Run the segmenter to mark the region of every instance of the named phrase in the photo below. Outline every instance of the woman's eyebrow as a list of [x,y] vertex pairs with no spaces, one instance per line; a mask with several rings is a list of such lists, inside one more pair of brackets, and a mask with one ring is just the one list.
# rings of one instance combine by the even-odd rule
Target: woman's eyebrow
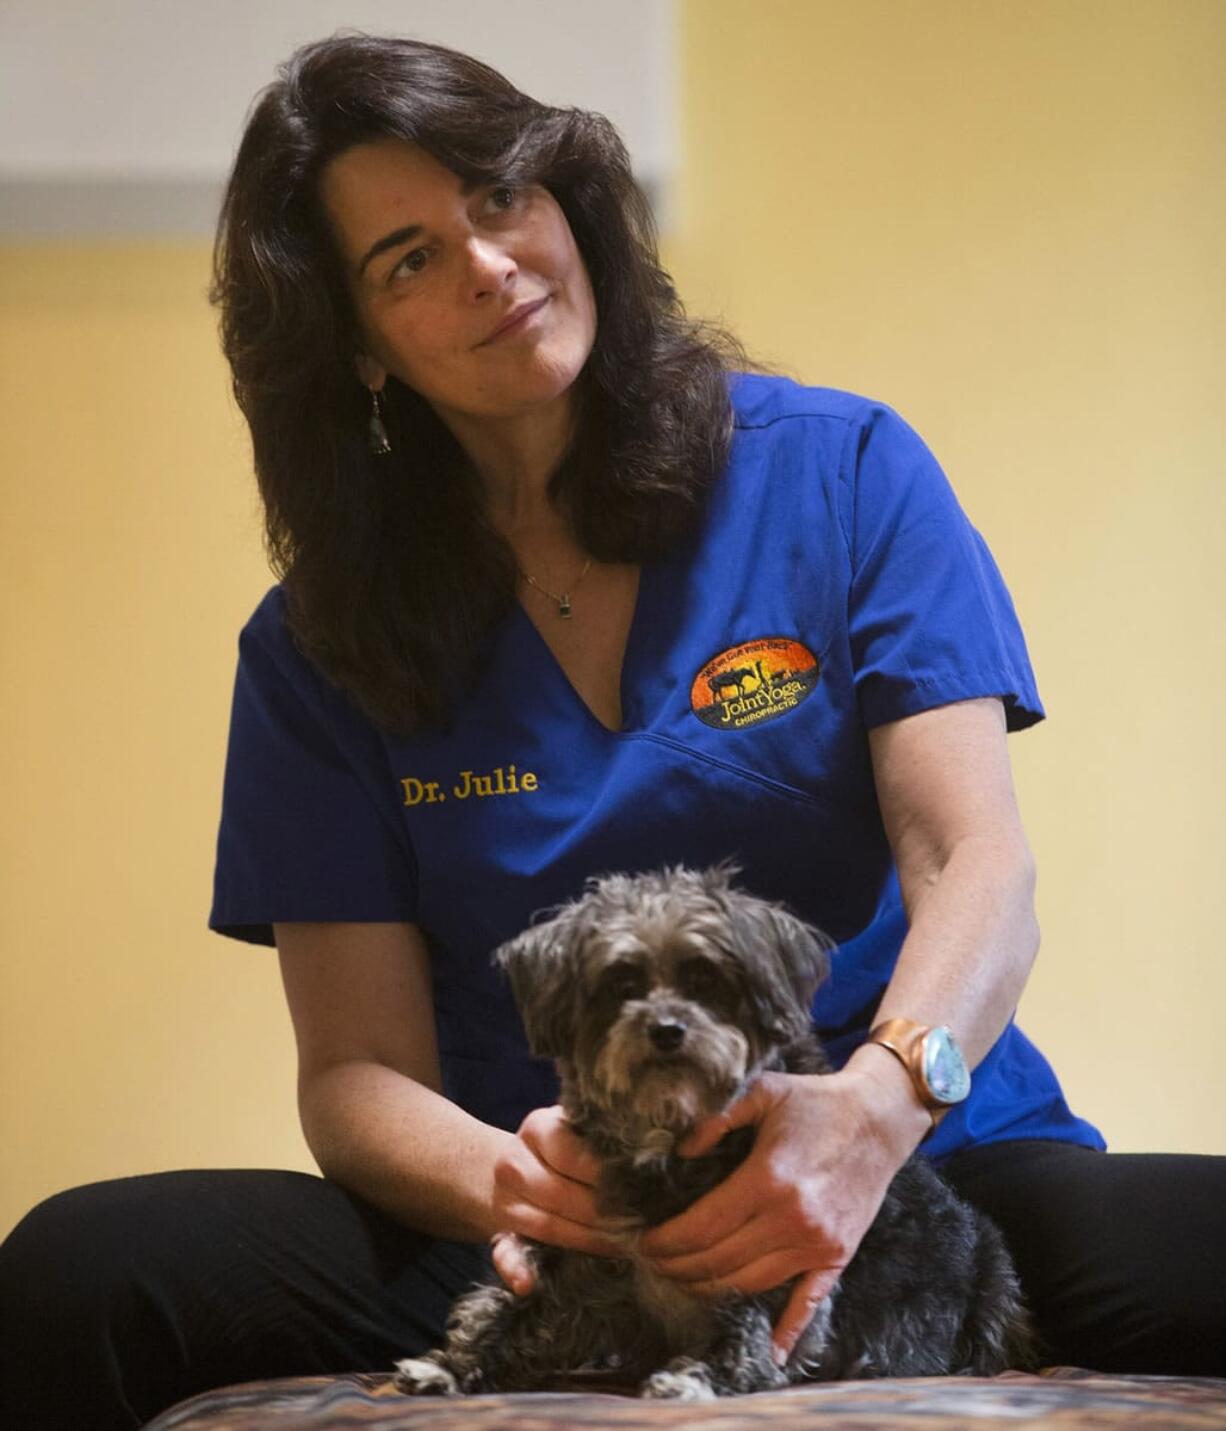
[[[399,228],[389,233],[375,242],[362,258],[357,266],[357,275],[361,277],[369,262],[383,252],[415,238],[422,232],[422,226],[418,224],[410,224]],[[488,180],[478,178],[462,181],[460,188],[461,194],[467,198],[486,184]]]
[[417,237],[423,230],[419,224],[411,224],[397,229],[385,235],[374,243],[359,262],[356,275],[361,276],[369,262],[380,254],[391,248],[396,247]]

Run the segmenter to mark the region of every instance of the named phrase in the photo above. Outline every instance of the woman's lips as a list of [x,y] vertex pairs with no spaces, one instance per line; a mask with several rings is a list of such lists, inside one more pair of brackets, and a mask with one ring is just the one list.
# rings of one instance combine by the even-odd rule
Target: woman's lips
[[549,300],[548,294],[545,297],[520,305],[511,311],[486,339],[482,340],[477,346],[483,347],[519,332],[525,322],[544,307]]

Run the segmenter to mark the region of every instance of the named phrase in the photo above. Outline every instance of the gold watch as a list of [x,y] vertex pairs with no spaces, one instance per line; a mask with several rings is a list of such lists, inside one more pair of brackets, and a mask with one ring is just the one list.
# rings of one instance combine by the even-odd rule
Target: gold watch
[[907,1070],[920,1100],[932,1116],[934,1126],[949,1108],[965,1100],[970,1091],[971,1079],[965,1060],[950,1030],[944,1026],[926,1026],[907,1019],[893,1018],[882,1022],[871,1029],[867,1041],[879,1044],[894,1054]]

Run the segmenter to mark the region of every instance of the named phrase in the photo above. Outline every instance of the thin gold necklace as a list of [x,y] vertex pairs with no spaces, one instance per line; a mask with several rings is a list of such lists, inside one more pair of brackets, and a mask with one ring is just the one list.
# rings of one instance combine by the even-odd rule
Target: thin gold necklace
[[591,568],[592,560],[589,556],[578,575],[570,585],[569,589],[561,594],[554,593],[539,582],[529,573],[521,569],[523,577],[530,585],[550,599],[558,606],[558,616],[563,619],[570,619],[572,615],[572,594]]

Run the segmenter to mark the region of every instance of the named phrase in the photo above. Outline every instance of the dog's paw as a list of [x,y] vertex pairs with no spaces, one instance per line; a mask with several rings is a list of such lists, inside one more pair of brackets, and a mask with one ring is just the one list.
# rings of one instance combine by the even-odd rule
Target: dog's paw
[[410,1395],[456,1396],[460,1394],[460,1388],[453,1374],[435,1361],[425,1358],[404,1358],[397,1363],[394,1384],[400,1392]]
[[716,1398],[707,1368],[701,1363],[691,1361],[684,1363],[675,1363],[651,1375],[640,1385],[639,1394],[643,1398],[687,1401],[710,1401]]

